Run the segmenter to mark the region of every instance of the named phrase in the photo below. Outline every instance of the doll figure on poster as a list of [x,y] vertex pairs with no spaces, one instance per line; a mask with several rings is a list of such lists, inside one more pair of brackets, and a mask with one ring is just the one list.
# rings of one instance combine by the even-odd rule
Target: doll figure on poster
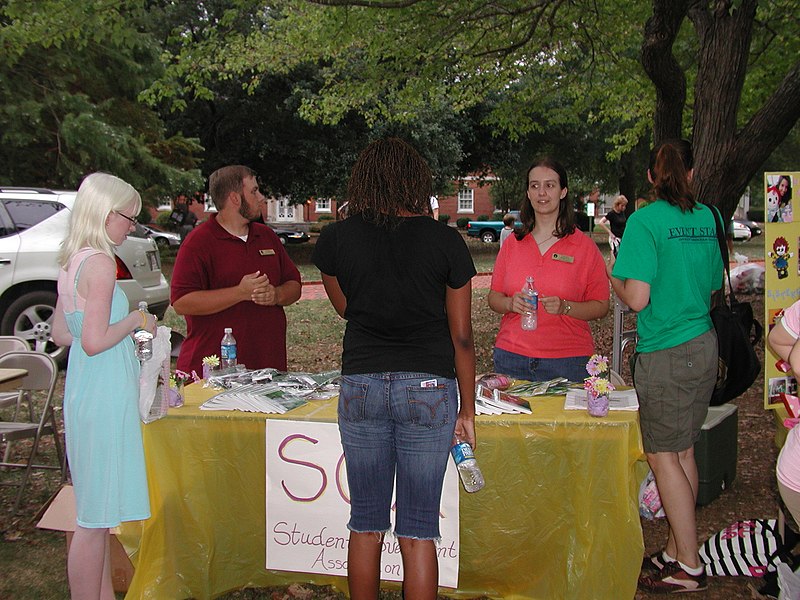
[[768,253],[768,254],[777,273],[778,279],[783,279],[789,276],[788,275],[789,259],[792,258],[794,253],[788,251],[788,241],[783,237],[777,237],[773,244],[773,250]]

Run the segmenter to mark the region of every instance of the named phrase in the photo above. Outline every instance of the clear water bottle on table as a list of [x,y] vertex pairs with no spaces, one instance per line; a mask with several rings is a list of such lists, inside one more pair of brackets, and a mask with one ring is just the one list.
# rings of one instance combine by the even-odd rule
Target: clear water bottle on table
[[229,370],[235,369],[237,365],[237,359],[238,355],[237,350],[237,343],[232,333],[232,328],[224,328],[224,335],[221,341],[220,363],[220,367],[223,372],[227,372]]
[[[135,355],[139,361],[146,361],[153,357],[153,336],[147,329],[139,328],[135,330],[133,337],[135,342]],[[144,317],[148,312],[148,307],[146,301],[141,301],[138,305],[138,309]]]
[[452,446],[451,451],[452,455],[465,490],[470,493],[478,491],[484,487],[484,479],[481,471],[479,467],[472,448],[468,442],[464,441],[456,440],[456,443]]
[[530,307],[521,315],[521,329],[531,331],[536,329],[538,325],[538,303],[539,295],[534,285],[534,280],[532,276],[528,276],[522,291],[525,300]]

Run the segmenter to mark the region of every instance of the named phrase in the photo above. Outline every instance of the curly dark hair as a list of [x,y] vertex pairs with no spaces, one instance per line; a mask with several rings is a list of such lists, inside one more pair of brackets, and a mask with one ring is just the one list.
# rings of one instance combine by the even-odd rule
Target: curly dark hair
[[402,216],[431,214],[430,199],[432,192],[432,174],[426,162],[413,146],[397,137],[374,140],[360,154],[353,167],[347,188],[346,197],[349,215],[359,214],[367,221],[384,226]]
[[[568,190],[568,182],[566,170],[561,163],[549,156],[543,156],[534,160],[526,172],[524,184],[524,197],[520,210],[520,220],[523,226],[515,232],[516,239],[521,240],[532,231],[535,224],[535,213],[528,197],[528,188],[530,173],[535,167],[546,167],[558,173],[560,187]],[[575,228],[574,221],[574,211],[568,193],[560,200],[556,226],[553,234],[556,238],[561,238],[574,232]]]

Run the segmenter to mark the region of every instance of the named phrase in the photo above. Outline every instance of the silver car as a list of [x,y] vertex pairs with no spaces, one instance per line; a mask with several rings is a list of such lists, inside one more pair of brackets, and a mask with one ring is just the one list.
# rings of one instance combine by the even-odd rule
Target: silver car
[[[70,211],[76,196],[75,191],[57,191],[35,188],[20,188],[0,187],[0,335],[15,335],[26,339],[32,347],[49,352],[62,366],[66,360],[66,349],[55,345],[49,337],[57,293],[58,264],[57,257],[61,243],[67,233]],[[117,282],[125,293],[133,311],[141,300],[147,301],[150,312],[161,319],[169,305],[169,285],[161,270],[161,260],[156,242],[150,238],[129,237],[116,249],[117,269]]]

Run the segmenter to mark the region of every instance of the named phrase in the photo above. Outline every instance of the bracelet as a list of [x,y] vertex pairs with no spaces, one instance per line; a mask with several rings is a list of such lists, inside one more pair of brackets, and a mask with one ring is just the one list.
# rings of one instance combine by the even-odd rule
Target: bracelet
[[571,306],[565,299],[564,302],[562,315],[567,315],[570,311],[572,307]]
[[140,313],[142,318],[142,322],[141,329],[146,329],[147,323],[147,317],[145,312],[141,310],[139,311]]

